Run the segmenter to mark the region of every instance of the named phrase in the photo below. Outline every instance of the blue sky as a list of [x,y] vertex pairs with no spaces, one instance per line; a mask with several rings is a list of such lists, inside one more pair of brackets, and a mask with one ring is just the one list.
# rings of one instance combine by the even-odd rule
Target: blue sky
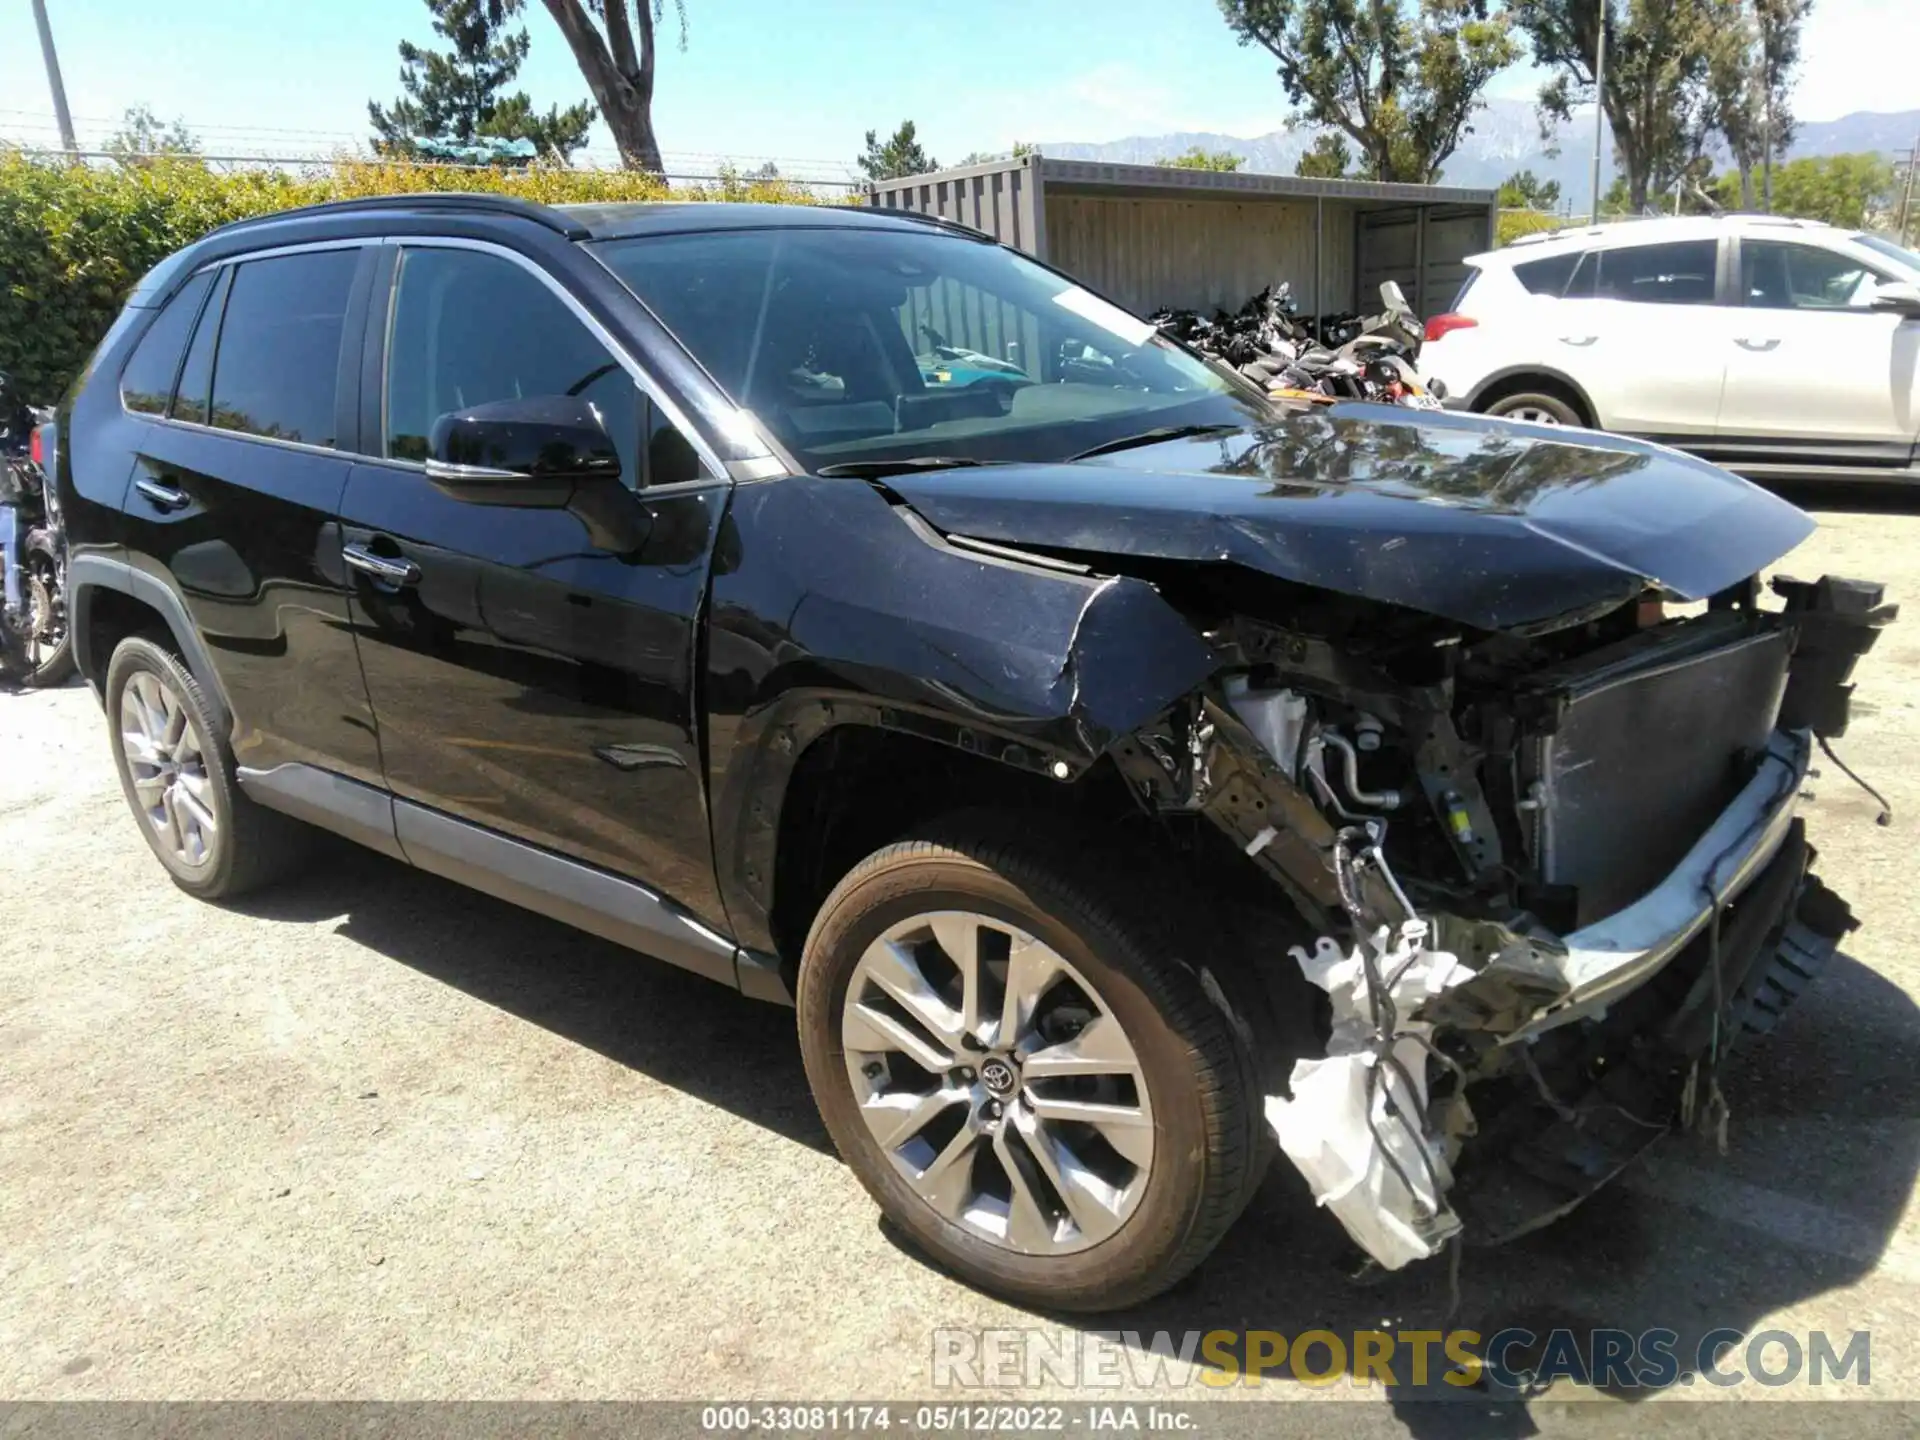
[[[865,131],[914,118],[931,153],[945,161],[1024,140],[1102,140],[1191,128],[1248,136],[1280,128],[1287,111],[1265,53],[1237,47],[1212,0],[967,0],[936,6],[893,0],[689,0],[688,49],[662,55],[655,121],[671,168],[692,169],[713,156],[849,163]],[[72,109],[83,142],[105,138],[126,106],[141,102],[196,129],[209,153],[323,153],[366,140],[365,101],[397,92],[397,40],[429,40],[427,10],[420,0],[201,0],[158,6],[150,0],[48,0]],[[1914,0],[1815,0],[1797,104],[1805,119],[1920,107]],[[54,144],[51,110],[27,0],[0,4],[0,136]],[[529,0],[524,19],[534,42],[521,82],[540,105],[587,98],[569,52],[539,0]],[[1529,95],[1538,78],[1520,68],[1496,81],[1494,94]],[[603,129],[593,143],[611,158]]]

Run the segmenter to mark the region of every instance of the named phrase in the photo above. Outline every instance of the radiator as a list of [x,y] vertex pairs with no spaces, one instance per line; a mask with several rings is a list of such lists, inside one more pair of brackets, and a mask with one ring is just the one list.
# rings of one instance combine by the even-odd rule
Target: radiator
[[1745,783],[1775,724],[1789,661],[1790,636],[1780,630],[1740,638],[1701,653],[1680,642],[1678,656],[1656,649],[1621,660],[1601,661],[1584,673],[1556,673],[1549,692],[1558,721],[1549,732],[1524,736],[1518,756],[1521,788],[1537,802],[1524,816],[1534,864],[1547,885],[1575,887],[1577,923],[1586,925],[1635,901],[1665,877]]

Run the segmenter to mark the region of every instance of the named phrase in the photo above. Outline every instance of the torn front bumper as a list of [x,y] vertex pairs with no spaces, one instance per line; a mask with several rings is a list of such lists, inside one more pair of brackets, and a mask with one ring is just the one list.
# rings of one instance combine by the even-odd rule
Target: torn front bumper
[[1315,952],[1294,951],[1305,975],[1332,998],[1334,1025],[1326,1057],[1296,1064],[1290,1096],[1270,1097],[1267,1111],[1283,1148],[1362,1248],[1387,1269],[1436,1253],[1457,1233],[1470,1242],[1497,1244],[1569,1211],[1678,1122],[1725,1113],[1716,1070],[1743,1032],[1764,1032],[1814,977],[1855,923],[1845,905],[1807,872],[1812,853],[1794,813],[1813,743],[1806,732],[1776,732],[1752,778],[1668,876],[1634,903],[1561,939],[1439,917],[1374,937],[1370,956],[1322,941]]

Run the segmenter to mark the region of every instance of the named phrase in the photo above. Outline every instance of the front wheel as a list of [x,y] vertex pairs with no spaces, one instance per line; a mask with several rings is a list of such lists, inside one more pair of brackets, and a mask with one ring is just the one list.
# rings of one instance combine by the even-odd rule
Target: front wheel
[[1085,844],[1042,844],[1003,826],[951,824],[876,851],[843,879],[817,915],[798,979],[800,1037],[810,1084],[838,1150],[891,1221],[931,1257],[969,1282],[1022,1303],[1088,1312],[1137,1303],[1174,1284],[1209,1253],[1245,1205],[1265,1156],[1250,1057],[1228,1018],[1203,987],[1187,935],[1108,868],[1056,858],[1089,854]]

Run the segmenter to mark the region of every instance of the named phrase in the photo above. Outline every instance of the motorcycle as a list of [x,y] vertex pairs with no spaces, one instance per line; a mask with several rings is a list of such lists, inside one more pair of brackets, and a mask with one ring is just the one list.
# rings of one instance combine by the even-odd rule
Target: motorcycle
[[0,577],[5,581],[0,601],[0,672],[15,685],[40,689],[63,683],[75,670],[67,617],[66,546],[56,495],[45,474],[53,410],[24,404],[6,375],[0,373]]
[[1423,328],[1396,281],[1381,285],[1383,311],[1370,317],[1338,313],[1302,319],[1287,282],[1262,290],[1232,315],[1221,310],[1210,321],[1190,311],[1162,310],[1149,318],[1161,331],[1265,389],[1274,399],[1320,405],[1346,399],[1437,409],[1443,396],[1421,381],[1413,365],[1424,337]]
[[1445,390],[1421,381],[1414,364],[1424,337],[1423,327],[1396,282],[1387,281],[1380,288],[1384,311],[1359,322],[1356,332],[1335,350],[1322,345],[1309,346],[1267,383],[1270,394],[1277,398],[1321,404],[1343,399],[1372,401],[1421,409],[1440,409]]

